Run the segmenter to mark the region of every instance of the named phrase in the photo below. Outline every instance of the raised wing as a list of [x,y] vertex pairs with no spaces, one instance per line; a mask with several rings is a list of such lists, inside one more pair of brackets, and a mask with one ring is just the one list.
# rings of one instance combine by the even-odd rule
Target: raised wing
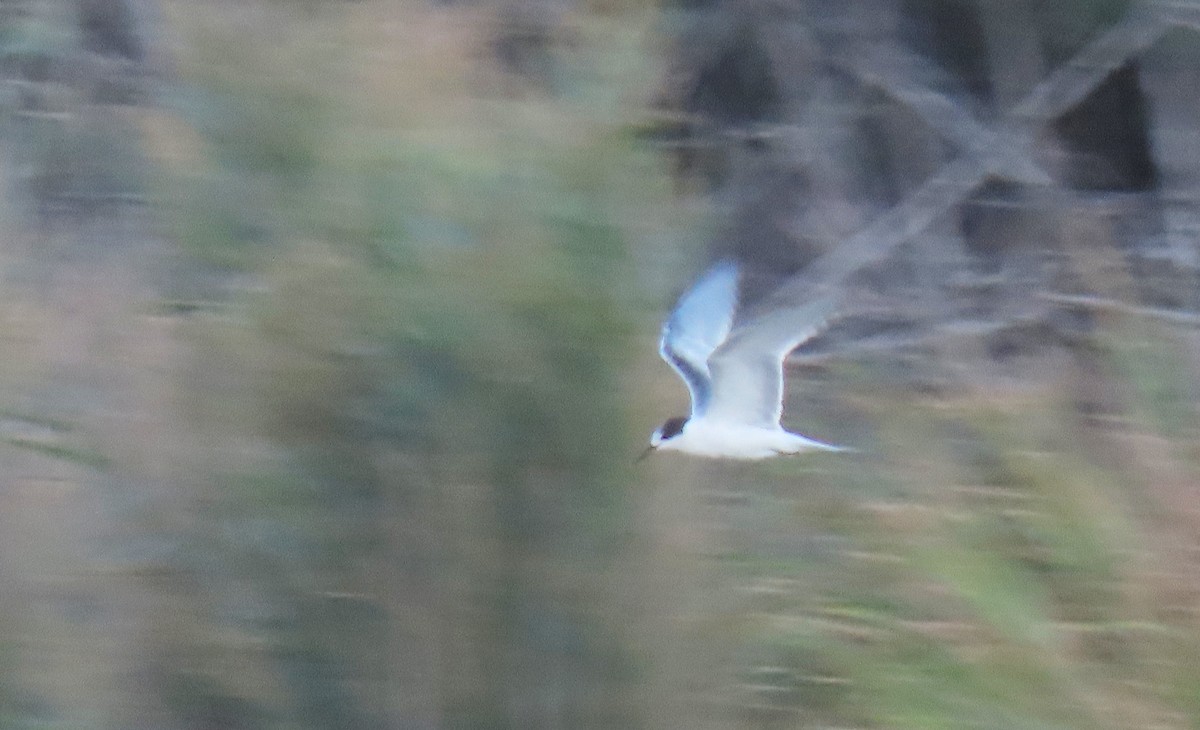
[[835,307],[835,301],[830,297],[799,306],[769,311],[738,328],[708,359],[712,386],[707,413],[711,417],[737,423],[773,428],[779,424],[782,413],[783,385],[783,361],[791,351],[823,330]]
[[711,355],[729,336],[737,304],[739,271],[735,261],[722,260],[709,269],[680,299],[664,326],[660,342],[660,355],[682,377],[691,394],[693,418],[703,414],[707,408],[711,392],[711,380],[708,361]]

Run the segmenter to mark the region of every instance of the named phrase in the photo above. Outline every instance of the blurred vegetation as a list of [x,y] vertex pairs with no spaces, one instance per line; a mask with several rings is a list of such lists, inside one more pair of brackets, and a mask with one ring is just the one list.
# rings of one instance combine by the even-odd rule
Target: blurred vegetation
[[[574,46],[554,49],[569,91],[542,90],[473,63],[485,19],[477,12],[321,8],[306,18],[286,8],[260,7],[277,34],[270,45],[255,41],[259,25],[180,6],[179,21],[198,40],[195,58],[179,57],[182,82],[174,107],[196,139],[191,165],[164,166],[161,206],[170,210],[177,237],[200,258],[227,272],[249,272],[265,293],[244,295],[242,317],[198,320],[193,411],[202,432],[222,430],[229,439],[267,439],[284,449],[274,467],[226,460],[213,476],[233,572],[249,553],[278,566],[279,587],[262,576],[264,565],[250,562],[241,578],[291,616],[274,619],[265,639],[282,650],[266,659],[286,674],[298,714],[314,727],[384,725],[399,705],[399,719],[458,727],[510,727],[554,708],[563,727],[636,725],[628,695],[635,661],[617,611],[605,610],[628,513],[624,492],[626,436],[619,378],[630,337],[628,221],[646,217],[652,200],[667,204],[668,187],[650,155],[621,132],[633,108],[616,102],[633,93],[646,20],[582,17]],[[255,535],[264,520],[276,534]]]
[[[1146,414],[1114,428],[1087,426],[1070,417],[1061,392],[1049,391],[1032,400],[897,403],[878,392],[877,412],[917,407],[918,432],[904,436],[887,429],[887,463],[906,467],[872,475],[889,486],[886,497],[856,481],[837,479],[847,492],[861,497],[841,505],[837,521],[794,505],[794,530],[830,530],[843,539],[840,549],[821,558],[757,567],[746,609],[760,665],[746,670],[746,711],[771,726],[1000,727],[1112,727],[1185,726],[1194,719],[1196,617],[1191,608],[1193,559],[1186,556],[1194,527],[1193,515],[1167,516],[1179,485],[1196,483],[1195,406],[1187,407],[1188,438],[1177,442],[1153,428],[1151,394],[1132,387],[1126,394],[1128,412]],[[1141,361],[1133,378],[1155,380],[1154,388],[1182,387],[1190,377],[1177,372],[1156,380],[1154,363]]]
[[[592,2],[529,11],[485,3],[164,2],[110,28],[105,9],[143,4],[26,2],[0,6],[8,196],[3,212],[0,399],[0,727],[513,727],[1185,728],[1200,721],[1200,588],[1194,488],[1200,478],[1195,335],[1133,310],[1094,317],[1072,345],[1016,356],[1018,378],[994,369],[946,385],[957,351],[841,352],[804,369],[787,413],[816,436],[845,434],[861,453],[735,466],[668,457],[631,465],[653,423],[684,405],[682,389],[653,352],[658,319],[707,253],[712,196],[684,191],[642,129],[682,16],[630,3]],[[1082,3],[1087,29],[1120,18],[1117,2]],[[147,24],[166,52],[120,34],[134,19]],[[1087,274],[1098,289],[1120,290],[1129,280],[1107,271]],[[934,386],[896,375],[915,358]],[[1083,41],[1072,37],[1046,52],[1053,61]],[[67,74],[80,58],[97,62],[92,75]]]

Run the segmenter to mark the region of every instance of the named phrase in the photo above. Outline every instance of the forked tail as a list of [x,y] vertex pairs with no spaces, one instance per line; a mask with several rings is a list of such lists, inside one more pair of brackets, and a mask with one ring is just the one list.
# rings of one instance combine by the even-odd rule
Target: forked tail
[[791,434],[795,437],[798,448],[795,453],[800,453],[806,451],[825,451],[830,452],[853,453],[857,451],[855,448],[830,444],[813,439],[797,434]]

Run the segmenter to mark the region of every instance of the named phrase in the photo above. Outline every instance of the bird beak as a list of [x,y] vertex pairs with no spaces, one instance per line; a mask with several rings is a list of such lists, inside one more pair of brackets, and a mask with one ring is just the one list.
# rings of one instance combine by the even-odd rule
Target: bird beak
[[655,446],[648,446],[645,450],[641,452],[639,456],[635,459],[634,463],[636,464],[641,462],[647,457],[655,450]]

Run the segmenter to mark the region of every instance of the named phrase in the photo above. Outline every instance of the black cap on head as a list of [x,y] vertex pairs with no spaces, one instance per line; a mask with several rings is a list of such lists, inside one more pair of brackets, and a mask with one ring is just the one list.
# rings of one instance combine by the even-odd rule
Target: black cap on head
[[687,418],[681,417],[675,417],[666,421],[659,430],[659,435],[662,440],[668,440],[678,435],[682,432],[683,428],[687,421]]

